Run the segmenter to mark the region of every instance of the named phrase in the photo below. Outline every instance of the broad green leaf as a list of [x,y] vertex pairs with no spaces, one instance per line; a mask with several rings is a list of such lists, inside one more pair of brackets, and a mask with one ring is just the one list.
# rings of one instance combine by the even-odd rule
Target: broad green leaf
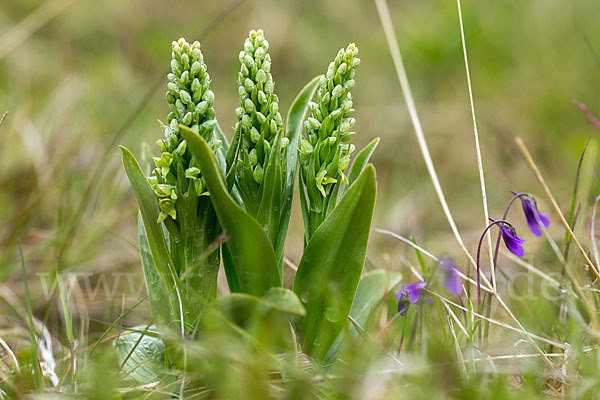
[[357,178],[364,169],[368,163],[371,156],[375,150],[380,140],[379,138],[375,138],[357,154],[353,162],[348,175],[348,184],[343,188],[342,194],[344,194],[349,187]]
[[245,309],[244,313],[247,317],[249,307],[261,306],[263,310],[272,309],[283,313],[297,315],[301,316],[305,314],[305,309],[295,293],[291,290],[279,287],[272,288],[261,298],[251,295],[239,293],[235,293],[220,297],[211,304],[211,308],[215,309],[228,314],[241,307]]
[[307,312],[295,293],[288,289],[277,287],[273,287],[263,296],[262,301],[270,307],[279,311],[302,316]]
[[158,203],[149,183],[132,153],[126,148],[121,146],[123,154],[123,163],[136,197],[146,232],[146,236],[151,254],[161,281],[166,285],[165,290],[169,297],[170,313],[171,319],[175,320],[179,319],[179,307],[173,291],[177,284],[176,279],[172,270],[173,266],[167,247],[165,239],[161,225],[156,222],[159,214]]
[[292,206],[295,179],[298,162],[298,147],[303,127],[303,122],[307,112],[309,103],[317,89],[320,76],[316,76],[301,91],[293,102],[289,110],[286,120],[286,136],[289,141],[287,148],[286,161],[286,174],[285,193],[282,208],[278,238],[276,246],[276,253],[281,264],[288,229]]
[[288,289],[280,288],[271,288],[262,299],[248,294],[235,293],[220,297],[213,302],[202,315],[201,331],[209,335],[212,333],[231,334],[250,341],[254,345],[267,351],[280,352],[296,351],[296,345],[290,329],[291,318],[304,315],[305,310],[295,293]]
[[263,230],[253,218],[237,204],[229,194],[221,171],[218,167],[212,151],[204,139],[199,135],[184,126],[180,126],[181,133],[198,164],[206,183],[219,220],[227,238],[225,245],[228,251],[228,256],[223,258],[233,264],[228,273],[236,273],[232,280],[238,283],[239,288],[229,287],[232,291],[238,289],[242,292],[259,296],[264,295],[271,287],[282,286],[282,281],[274,251],[268,239]]
[[294,292],[298,294],[306,309],[307,315],[298,321],[297,327],[302,337],[304,351],[318,360],[323,360],[329,349],[345,324],[350,311],[364,264],[376,194],[375,168],[369,164],[343,197],[335,209],[321,224],[307,244],[294,281]]
[[[279,136],[274,141],[266,168],[262,183],[263,187],[262,196],[256,217],[256,219],[260,226],[263,226],[273,247],[275,247],[278,236],[282,205],[283,184],[286,178],[282,176],[284,172],[281,165],[280,155],[281,151],[281,141]],[[280,274],[282,274],[282,263],[278,262]]]
[[165,345],[161,339],[151,336],[147,333],[143,333],[147,328],[144,326],[134,328],[130,331],[124,331],[118,338],[113,341],[113,344],[122,373],[128,378],[130,378],[142,384],[147,384],[158,381],[163,377]]
[[141,261],[149,300],[150,300],[151,310],[155,318],[164,317],[164,312],[168,312],[164,305],[168,298],[166,289],[155,264],[149,245],[141,213],[139,213],[138,222],[138,235]]
[[[376,307],[387,294],[400,282],[401,274],[380,269],[365,273],[360,280],[351,310],[350,315],[359,325],[364,327]],[[354,324],[347,322],[347,328],[340,333],[331,347],[325,359],[324,364],[328,365],[333,363],[338,354],[344,339],[349,335],[356,337],[358,333]]]

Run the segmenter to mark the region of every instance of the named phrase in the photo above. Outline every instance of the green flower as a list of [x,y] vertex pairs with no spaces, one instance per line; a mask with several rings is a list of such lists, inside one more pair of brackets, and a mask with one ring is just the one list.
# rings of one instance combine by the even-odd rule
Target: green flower
[[160,147],[161,155],[154,158],[156,166],[150,179],[154,191],[159,200],[160,213],[158,223],[169,217],[176,221],[177,215],[177,200],[187,188],[178,184],[183,179],[188,182],[187,186],[191,184],[196,196],[207,195],[206,186],[194,160],[187,150],[186,142],[180,137],[178,125],[185,125],[203,136],[210,144],[213,149],[220,147],[220,141],[214,139],[214,129],[216,125],[214,105],[214,93],[209,89],[211,81],[198,41],[190,44],[184,38],[172,43],[171,73],[167,75],[168,80],[166,97],[170,110],[167,119],[168,124],[163,126],[165,137],[157,142]]
[[262,30],[251,30],[242,50],[239,55],[240,69],[238,76],[238,93],[240,100],[240,106],[235,112],[238,122],[235,129],[240,141],[239,146],[239,156],[235,166],[236,183],[247,208],[251,210],[260,201],[261,193],[261,186],[272,149],[278,143],[279,150],[283,156],[288,139],[283,137],[283,120],[279,111],[279,101],[277,96],[274,92],[274,83],[271,73],[271,59],[268,53],[269,43],[265,38]]
[[308,194],[311,212],[326,214],[324,210],[331,199],[329,197],[338,195],[333,189],[340,181],[347,183],[347,179],[343,172],[348,166],[355,146],[350,142],[355,133],[350,131],[355,123],[355,119],[350,117],[353,112],[352,96],[350,91],[355,85],[354,77],[356,68],[360,63],[358,56],[358,48],[352,43],[345,49],[340,50],[334,60],[329,65],[326,75],[320,79],[317,95],[317,101],[309,103],[310,115],[305,122],[306,137],[301,138],[299,157],[301,165],[301,175]]

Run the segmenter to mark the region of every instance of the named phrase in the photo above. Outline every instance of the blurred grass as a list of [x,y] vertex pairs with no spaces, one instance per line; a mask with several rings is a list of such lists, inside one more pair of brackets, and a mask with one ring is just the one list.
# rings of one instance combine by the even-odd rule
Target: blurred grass
[[[0,113],[10,112],[0,131],[0,280],[23,299],[24,290],[16,242],[21,237],[29,274],[56,270],[101,273],[140,271],[136,240],[136,203],[120,164],[117,147],[109,147],[114,135],[157,78],[165,74],[172,39],[196,37],[229,3],[221,1],[165,1],[76,0],[0,58]],[[462,4],[491,216],[499,216],[511,189],[540,193],[536,181],[518,154],[512,137],[523,136],[565,212],[569,207],[578,158],[588,137],[598,134],[570,100],[581,100],[596,116],[600,115],[600,69],[583,36],[588,35],[591,46],[600,52],[600,16],[596,0],[550,0],[486,2],[466,0]],[[263,28],[271,46],[272,70],[283,111],[287,109],[298,90],[312,77],[324,71],[330,58],[350,41],[357,42],[362,60],[354,93],[359,148],[378,136],[383,139],[373,158],[378,172],[379,192],[374,225],[408,235],[412,234],[431,252],[458,252],[437,201],[419,153],[374,4],[368,0],[303,1],[247,0],[216,26],[201,42],[216,97],[217,118],[229,138],[235,121],[237,55],[249,28]],[[471,249],[481,229],[481,203],[456,6],[452,1],[388,1],[417,106],[449,205]],[[163,86],[150,98],[120,142],[140,154],[142,141],[152,145],[163,134],[155,120],[167,118]],[[29,15],[57,0],[4,0],[0,6],[0,46]],[[376,265],[400,269],[399,255],[413,256],[411,250],[374,233],[370,256]],[[95,300],[78,309],[92,319],[91,332],[101,332],[107,327],[93,320],[114,321],[122,307],[119,295],[107,306]],[[57,309],[49,308],[36,279],[31,284],[36,316],[60,318]],[[295,262],[302,248],[300,216],[295,212],[289,254]],[[78,217],[77,208],[96,168],[102,172],[85,206],[80,225],[71,230]],[[544,323],[533,304],[521,310],[524,320],[541,327]],[[146,322],[144,313],[138,313],[127,323]],[[523,220],[516,220],[518,230],[527,230]],[[596,196],[599,185],[594,179],[591,194]],[[550,262],[546,253],[535,261]],[[546,321],[548,331],[560,329]],[[110,151],[106,161],[100,158],[105,151]],[[550,208],[540,200],[542,211]],[[130,306],[138,299],[126,298]]]

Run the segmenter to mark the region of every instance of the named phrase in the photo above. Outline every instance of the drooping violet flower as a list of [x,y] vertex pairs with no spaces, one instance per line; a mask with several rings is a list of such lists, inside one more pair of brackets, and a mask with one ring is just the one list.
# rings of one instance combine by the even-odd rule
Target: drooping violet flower
[[402,287],[396,294],[396,298],[399,300],[398,305],[398,313],[403,316],[407,313],[410,304],[421,304],[425,301],[432,302],[431,298],[426,295],[425,290],[427,283],[422,281],[411,284],[398,284]]
[[550,220],[546,217],[550,214],[544,214],[539,211],[537,207],[537,204],[534,198],[530,196],[522,196],[520,198],[525,216],[529,227],[531,231],[534,235],[538,237],[542,235],[541,226],[548,228],[550,224]]
[[[514,254],[519,257],[524,257],[524,250],[522,244],[527,241],[518,237],[514,227],[506,222],[499,222],[498,225],[500,229],[501,235],[508,250]],[[491,218],[490,218],[493,222],[497,222]]]
[[461,279],[458,273],[458,270],[453,259],[448,257],[438,259],[438,263],[441,268],[444,275],[444,285],[447,291],[457,296],[460,296],[462,289]]

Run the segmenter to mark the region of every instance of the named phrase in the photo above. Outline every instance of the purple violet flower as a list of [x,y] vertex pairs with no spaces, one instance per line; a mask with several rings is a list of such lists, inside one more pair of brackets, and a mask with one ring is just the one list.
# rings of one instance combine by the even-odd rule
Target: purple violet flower
[[[508,250],[514,254],[519,257],[524,257],[524,250],[521,244],[527,241],[526,240],[519,238],[513,226],[504,222],[498,224],[500,229],[501,235]],[[492,222],[497,222],[491,218]]]
[[447,291],[457,296],[460,296],[462,290],[462,286],[461,279],[458,273],[458,270],[453,259],[448,257],[444,258],[440,258],[438,263],[442,270],[444,275],[444,285]]
[[524,196],[520,198],[525,216],[529,227],[533,234],[538,237],[542,235],[541,226],[548,228],[550,224],[550,220],[546,217],[550,214],[543,214],[538,210],[536,202],[534,198],[530,196]]
[[398,305],[398,313],[403,316],[407,313],[410,304],[415,304],[420,305],[426,300],[430,303],[432,302],[431,298],[426,295],[425,290],[427,283],[422,281],[411,284],[398,284],[402,287],[396,294],[396,298],[399,300]]

